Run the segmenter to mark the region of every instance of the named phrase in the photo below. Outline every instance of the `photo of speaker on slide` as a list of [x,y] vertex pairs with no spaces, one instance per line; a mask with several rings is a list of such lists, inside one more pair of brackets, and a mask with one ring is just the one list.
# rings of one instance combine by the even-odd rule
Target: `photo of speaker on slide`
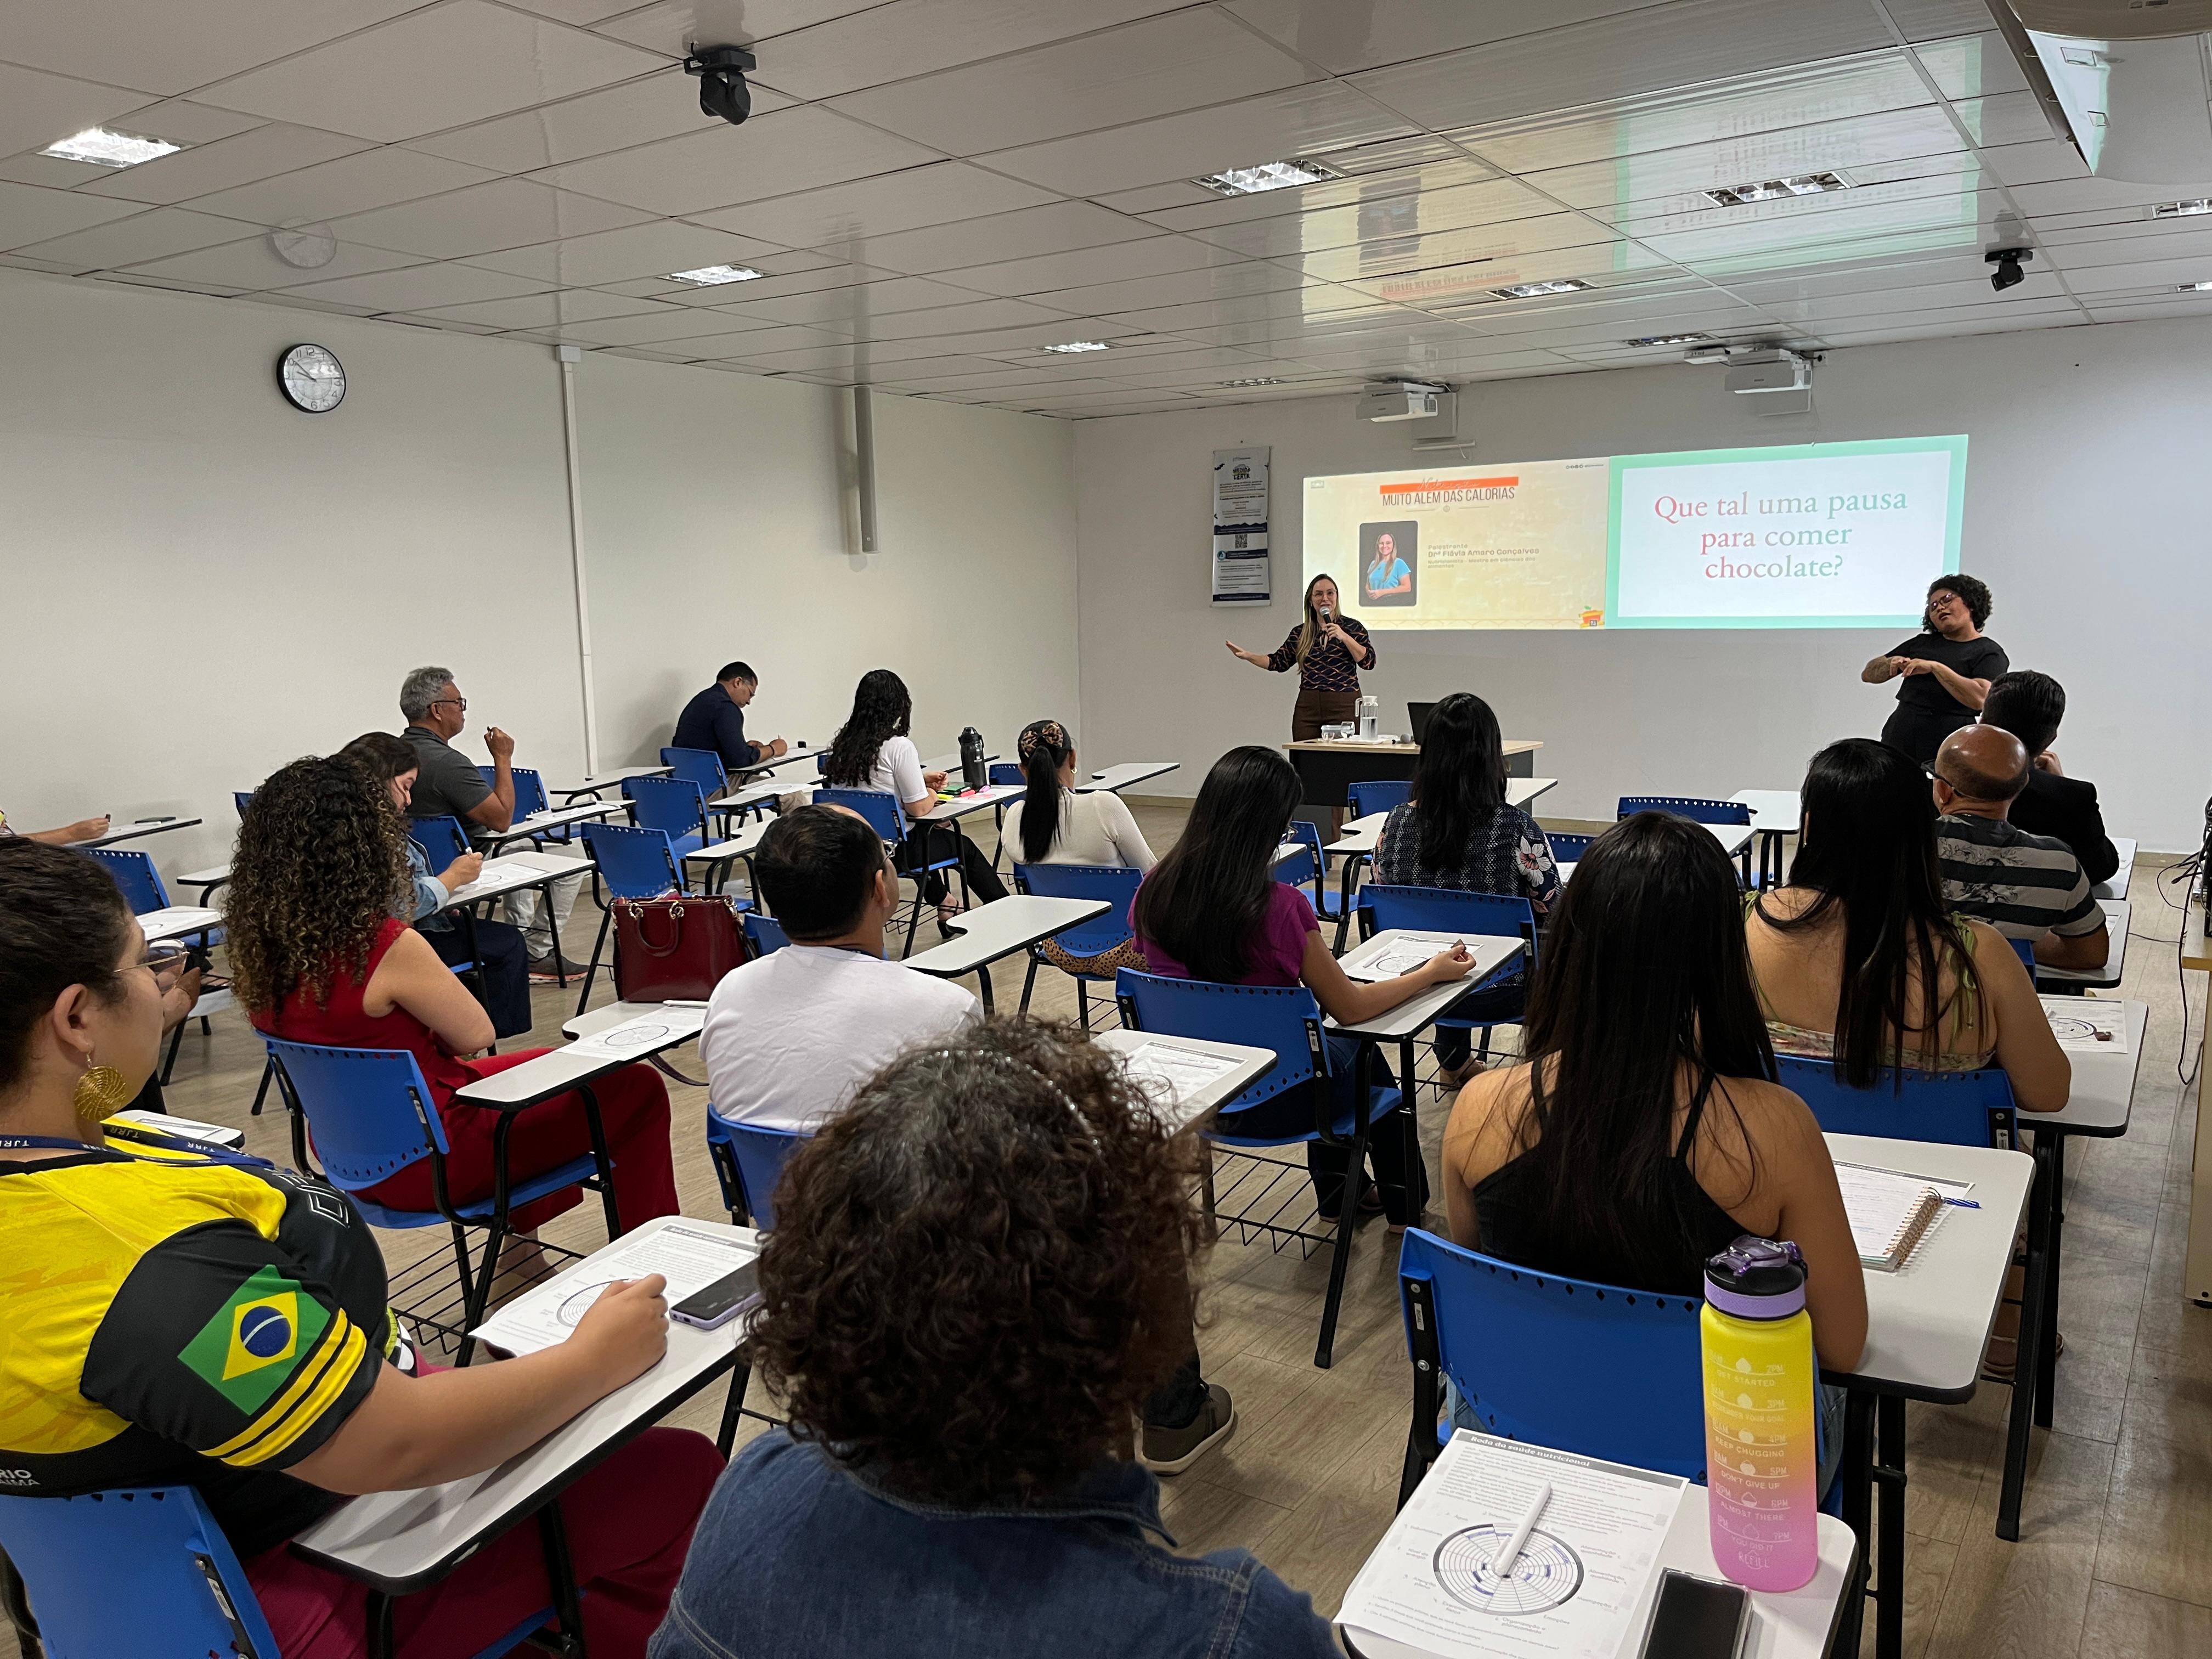
[[1419,526],[1416,520],[1364,523],[1359,526],[1362,599],[1369,605],[1412,607],[1417,603],[1418,540]]

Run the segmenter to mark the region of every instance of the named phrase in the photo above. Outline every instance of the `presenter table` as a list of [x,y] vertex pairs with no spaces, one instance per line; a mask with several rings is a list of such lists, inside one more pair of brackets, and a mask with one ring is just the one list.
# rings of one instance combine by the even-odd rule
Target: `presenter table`
[[[1376,780],[1410,780],[1420,750],[1417,744],[1354,739],[1297,740],[1285,746],[1301,778],[1304,805],[1340,809],[1348,804],[1348,784]],[[1508,777],[1532,776],[1536,752],[1543,745],[1540,740],[1507,739],[1502,744]]]

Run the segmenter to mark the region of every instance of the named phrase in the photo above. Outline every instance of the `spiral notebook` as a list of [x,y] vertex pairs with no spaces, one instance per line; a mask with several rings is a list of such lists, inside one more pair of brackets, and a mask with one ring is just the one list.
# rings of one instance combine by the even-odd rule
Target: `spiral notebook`
[[1844,1206],[1863,1267],[1894,1272],[1904,1265],[1943,1209],[1943,1194],[1936,1188],[1916,1177],[1863,1165],[1839,1163],[1835,1166]]

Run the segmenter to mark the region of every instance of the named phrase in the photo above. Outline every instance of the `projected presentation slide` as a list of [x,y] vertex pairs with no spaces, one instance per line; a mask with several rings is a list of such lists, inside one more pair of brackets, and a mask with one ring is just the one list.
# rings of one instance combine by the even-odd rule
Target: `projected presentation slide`
[[1451,469],[1308,478],[1303,545],[1306,576],[1332,574],[1354,613],[1375,629],[1823,628],[1917,626],[1927,583],[1958,568],[1967,439],[1942,436],[1528,463],[1487,463]]

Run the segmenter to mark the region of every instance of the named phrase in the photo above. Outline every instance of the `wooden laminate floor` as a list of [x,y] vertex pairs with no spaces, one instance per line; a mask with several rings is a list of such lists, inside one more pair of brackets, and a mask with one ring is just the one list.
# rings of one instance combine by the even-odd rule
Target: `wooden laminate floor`
[[[2180,1297],[2197,1091],[2178,1081],[2177,1056],[2195,1050],[2199,1021],[2185,1014],[2174,958],[2180,914],[2160,903],[2149,867],[2138,867],[2126,994],[2148,1000],[2152,1012],[2130,1133],[2122,1140],[2075,1142],[2070,1164],[2055,1429],[2035,1434],[2020,1542],[2005,1545],[1993,1535],[2008,1389],[1987,1385],[1965,1406],[1910,1407],[1906,1657],[2212,1659],[2212,1315]],[[1233,1390],[1240,1426],[1228,1444],[1166,1486],[1165,1520],[1187,1550],[1247,1546],[1329,1613],[1391,1518],[1411,1397],[1389,1240],[1378,1220],[1358,1236],[1332,1370],[1311,1364],[1328,1257],[1224,1237],[1208,1261],[1200,1342],[1208,1376]],[[286,1162],[290,1150],[281,1115],[247,1116],[262,1059],[242,1017],[230,1013],[186,1036],[168,1097],[178,1114],[246,1127],[251,1151]],[[672,1083],[677,1174],[687,1213],[722,1213],[700,1132],[706,1091]],[[1136,801],[1136,816],[1157,852],[1172,843],[1184,816],[1179,803]],[[586,1205],[548,1228],[547,1237],[587,1250],[599,1242],[597,1205]],[[536,990],[536,1042],[554,1044],[575,991]],[[1042,973],[1035,1012],[1073,1018],[1072,982]],[[1447,1104],[1425,1087],[1419,1109],[1432,1166]],[[672,1420],[714,1432],[721,1395],[713,1389]],[[599,915],[586,900],[570,920],[568,948],[587,951]],[[1002,1008],[1019,996],[1019,963],[998,978]],[[695,1048],[670,1056],[680,1072],[701,1076]],[[415,1259],[416,1241],[398,1237],[394,1263]],[[0,1656],[14,1656],[13,1633],[0,1629]]]

